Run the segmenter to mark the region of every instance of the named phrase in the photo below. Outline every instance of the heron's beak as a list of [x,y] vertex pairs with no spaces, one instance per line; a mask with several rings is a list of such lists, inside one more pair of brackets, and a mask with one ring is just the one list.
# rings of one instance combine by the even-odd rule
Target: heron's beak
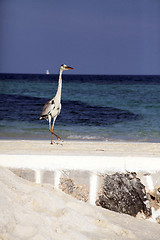
[[67,66],[64,68],[67,70],[73,70],[74,68]]

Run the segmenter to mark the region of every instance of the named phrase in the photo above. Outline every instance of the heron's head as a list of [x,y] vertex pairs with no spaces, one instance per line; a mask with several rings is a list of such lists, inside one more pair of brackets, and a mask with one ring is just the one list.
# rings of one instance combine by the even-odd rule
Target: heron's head
[[62,70],[70,70],[75,69],[64,64],[62,64],[61,67]]

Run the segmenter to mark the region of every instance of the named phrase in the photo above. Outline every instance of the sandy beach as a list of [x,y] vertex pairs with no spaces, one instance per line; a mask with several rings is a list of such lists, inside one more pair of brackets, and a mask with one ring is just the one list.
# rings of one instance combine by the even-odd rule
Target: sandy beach
[[42,141],[34,140],[0,140],[0,154],[30,154],[37,155],[35,154],[41,155],[39,154],[46,155],[84,155],[115,156],[132,156],[141,157],[139,156],[146,157],[160,157],[160,143],[156,143],[122,142],[105,142],[101,141],[97,142],[92,141],[72,141],[56,142],[55,144],[51,145],[49,140]]

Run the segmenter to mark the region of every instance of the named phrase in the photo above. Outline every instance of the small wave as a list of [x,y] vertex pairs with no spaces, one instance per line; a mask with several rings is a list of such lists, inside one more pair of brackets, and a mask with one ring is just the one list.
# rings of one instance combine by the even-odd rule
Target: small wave
[[106,140],[106,139],[99,136],[93,136],[85,135],[87,136],[77,135],[73,135],[75,134],[68,136],[67,139],[80,140]]

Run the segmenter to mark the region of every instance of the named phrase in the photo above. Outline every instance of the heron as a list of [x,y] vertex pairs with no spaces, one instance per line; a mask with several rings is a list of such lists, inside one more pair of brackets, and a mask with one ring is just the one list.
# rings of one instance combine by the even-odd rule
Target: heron
[[[40,119],[44,119],[48,120],[49,124],[49,130],[51,134],[51,144],[53,144],[53,135],[55,135],[57,139],[57,140],[61,140],[61,139],[57,134],[53,132],[55,122],[58,115],[60,114],[61,110],[61,99],[62,81],[62,74],[64,70],[72,70],[73,68],[68,66],[64,64],[62,64],[59,71],[59,75],[58,88],[55,97],[54,97],[46,103],[43,107],[42,112],[40,118]],[[52,121],[53,118],[53,123]]]

